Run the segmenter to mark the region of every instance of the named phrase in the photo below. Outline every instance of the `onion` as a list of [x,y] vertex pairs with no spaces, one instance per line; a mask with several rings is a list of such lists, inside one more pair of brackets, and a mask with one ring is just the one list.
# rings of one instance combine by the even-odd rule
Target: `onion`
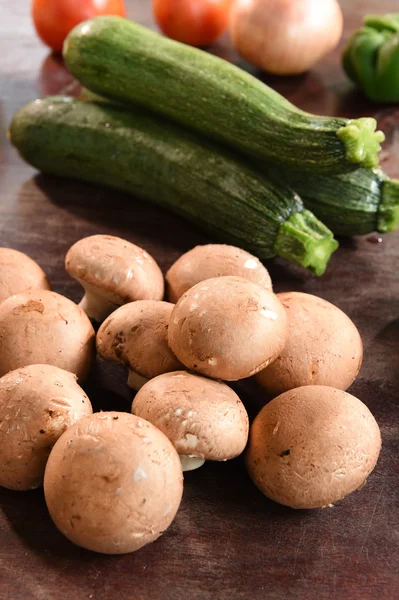
[[280,75],[293,75],[307,71],[325,55],[335,48],[342,34],[343,22],[342,12],[337,0],[236,0],[231,12],[230,31],[234,47],[242,57],[263,70]]

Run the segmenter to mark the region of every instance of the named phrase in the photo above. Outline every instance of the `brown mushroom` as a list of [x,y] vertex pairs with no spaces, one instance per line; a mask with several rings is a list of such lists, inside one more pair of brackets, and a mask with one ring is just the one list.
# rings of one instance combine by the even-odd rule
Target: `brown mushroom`
[[224,461],[234,458],[242,453],[246,445],[248,437],[248,415],[240,399],[234,391],[225,384],[183,371],[177,371],[156,377],[146,384],[137,394],[132,405],[132,413],[147,420],[160,429],[169,439],[179,453],[184,471],[196,469],[207,460]]
[[182,255],[171,267],[165,276],[168,286],[168,294],[170,301],[175,303],[188,289],[205,280],[221,276],[238,276],[257,283],[269,291],[273,291],[271,279],[267,270],[256,257],[241,249],[233,246],[220,244],[209,244],[196,247]]
[[92,413],[91,402],[76,381],[76,376],[57,367],[43,364],[44,365],[31,365],[17,369],[0,378],[0,485],[13,490],[27,490],[36,488],[42,485],[46,463],[50,452],[55,443],[65,430],[81,418]]
[[0,303],[4,300],[13,295],[32,289],[38,289],[51,290],[50,285],[46,275],[39,265],[28,256],[26,254],[10,248],[0,248]]
[[288,319],[288,336],[286,345],[280,355],[273,363],[256,375],[257,382],[270,394],[277,395],[287,390],[306,385],[324,385],[346,390],[356,378],[362,364],[363,352],[362,340],[356,327],[346,314],[334,305],[319,297],[299,292],[288,292],[276,294],[286,310]]
[[127,413],[108,412],[95,414],[81,420],[65,432],[54,446],[46,467],[44,483],[45,497],[50,514],[56,526],[69,540],[87,549],[106,554],[121,554],[134,551],[155,540],[168,528],[175,516],[182,498],[183,482],[181,464],[177,453],[167,437],[149,422]]
[[251,427],[246,461],[249,474],[255,484],[270,499],[293,508],[314,508],[326,506],[339,500],[348,494],[362,487],[367,477],[375,467],[381,449],[381,438],[379,428],[369,409],[358,399],[344,391],[324,386],[304,386],[284,393],[267,404],[256,417]]
[[92,326],[88,318],[80,308],[70,300],[54,292],[45,290],[33,290],[10,297],[0,304],[0,376],[21,367],[33,364],[50,364],[74,373],[81,379],[85,378],[91,366],[94,356],[95,334]]
[[259,285],[239,277],[225,276],[204,281],[189,289],[179,300],[172,312],[169,328],[168,340],[171,348],[179,360],[189,369],[210,377],[231,381],[248,377],[271,363],[281,352],[285,343],[287,332],[286,314],[283,307],[274,294],[266,290]]
[[126,365],[129,369],[128,384],[131,388],[137,390],[150,379],[164,373],[182,368],[181,364],[168,346],[168,327],[171,313],[174,305],[166,302],[158,301],[137,301],[120,307],[104,321],[97,334],[97,351],[103,359],[119,362]]
[[117,237],[106,235],[94,235],[80,240],[71,247],[67,254],[65,263],[66,269],[71,276],[78,280],[85,290],[85,294],[80,305],[89,317],[97,321],[101,322],[120,305],[139,300],[162,300],[164,293],[164,282],[162,272],[153,258],[143,249],[127,241]]

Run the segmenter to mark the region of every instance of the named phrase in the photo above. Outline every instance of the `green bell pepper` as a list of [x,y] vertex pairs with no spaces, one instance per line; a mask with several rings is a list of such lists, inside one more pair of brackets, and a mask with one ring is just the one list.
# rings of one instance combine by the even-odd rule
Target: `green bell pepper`
[[343,52],[343,66],[347,74],[365,93],[372,100],[378,102],[399,102],[399,13],[382,15],[372,15],[364,17],[364,26],[353,34]]

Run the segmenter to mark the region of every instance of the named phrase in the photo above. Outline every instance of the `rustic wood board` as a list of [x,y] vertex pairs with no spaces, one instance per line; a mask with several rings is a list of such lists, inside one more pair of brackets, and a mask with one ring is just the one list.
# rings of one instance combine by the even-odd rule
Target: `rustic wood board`
[[[398,460],[399,446],[398,370],[399,348],[399,235],[392,234],[375,244],[376,236],[343,241],[325,277],[318,279],[277,259],[269,264],[276,291],[291,290],[310,292],[330,300],[346,311],[359,327],[365,346],[365,364],[351,391],[371,408],[382,430],[383,450],[377,467],[364,489],[331,508],[313,511],[292,511],[266,500],[251,483],[240,459],[226,464],[209,464],[200,470],[186,475],[183,504],[170,530],[160,540],[133,555],[109,557],[94,554],[75,547],[59,534],[48,517],[41,490],[23,494],[0,489],[0,600],[91,599],[95,600],[210,599],[317,599],[392,600],[399,596]],[[37,41],[31,24],[28,0],[0,1],[0,245],[13,247],[29,253],[47,272],[55,290],[77,301],[81,290],[65,273],[62,260],[69,246],[83,236],[101,232],[123,236],[151,251],[165,271],[184,250],[208,240],[198,230],[169,214],[119,194],[90,186],[38,175],[18,158],[6,140],[5,130],[15,109],[41,95],[76,92],[76,85],[60,63]],[[338,50],[306,76],[286,79],[264,78],[302,108],[322,114],[375,115],[388,136],[382,161],[390,176],[399,176],[399,109],[368,104],[342,74]],[[86,387],[97,409],[130,410],[131,394],[124,382],[124,374],[99,364]],[[369,12],[386,12],[398,9],[397,0],[361,1],[342,1],[345,17],[345,38],[360,22],[362,15]],[[250,381],[237,385],[252,417],[266,400]],[[153,28],[149,1],[128,1],[129,16]],[[215,53],[241,64],[225,39],[213,47]]]

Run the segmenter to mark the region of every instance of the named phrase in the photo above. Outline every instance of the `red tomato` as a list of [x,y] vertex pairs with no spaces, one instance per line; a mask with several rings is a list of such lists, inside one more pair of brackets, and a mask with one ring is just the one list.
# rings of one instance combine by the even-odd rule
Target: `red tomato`
[[123,0],[33,0],[32,5],[32,14],[35,27],[38,34],[44,43],[52,48],[55,52],[61,52],[64,40],[70,31],[79,23],[90,18],[101,15],[118,15],[124,17],[126,13]]
[[187,44],[195,46],[205,46],[216,40],[227,29],[231,0],[153,0],[153,10],[154,16],[160,28],[168,37]]

